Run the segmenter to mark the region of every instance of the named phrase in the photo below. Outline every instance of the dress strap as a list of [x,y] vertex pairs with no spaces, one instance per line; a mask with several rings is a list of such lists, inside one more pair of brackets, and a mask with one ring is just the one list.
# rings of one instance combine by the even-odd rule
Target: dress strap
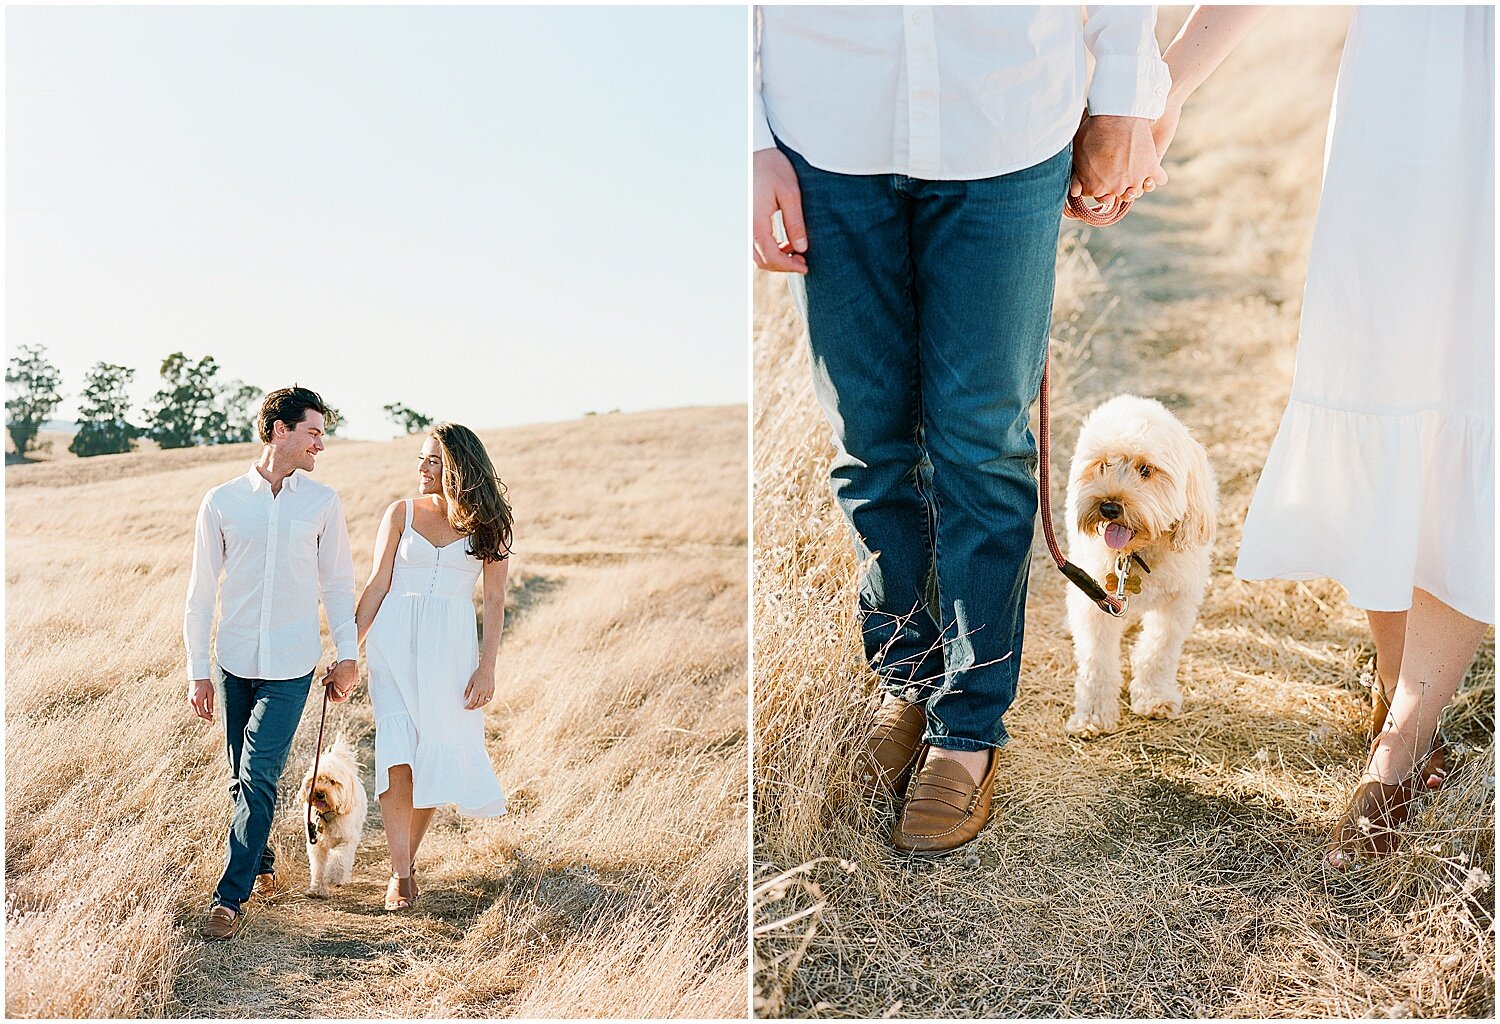
[[412,529],[414,501],[413,499],[406,499],[404,503],[406,508],[405,527],[408,530]]

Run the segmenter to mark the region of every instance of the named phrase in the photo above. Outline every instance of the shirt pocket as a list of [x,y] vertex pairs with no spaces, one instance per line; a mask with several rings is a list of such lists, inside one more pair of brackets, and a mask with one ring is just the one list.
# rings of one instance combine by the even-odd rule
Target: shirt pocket
[[320,524],[316,522],[304,521],[291,521],[288,530],[288,553],[295,559],[304,559],[315,560],[317,556]]

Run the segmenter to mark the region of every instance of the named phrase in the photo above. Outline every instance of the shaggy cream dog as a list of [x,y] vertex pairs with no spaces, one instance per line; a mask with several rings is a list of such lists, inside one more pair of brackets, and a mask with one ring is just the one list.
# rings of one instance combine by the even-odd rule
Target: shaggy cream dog
[[1142,628],[1131,652],[1130,707],[1134,713],[1151,718],[1171,718],[1180,712],[1183,703],[1176,676],[1182,646],[1196,620],[1208,577],[1216,511],[1216,484],[1205,450],[1164,406],[1156,401],[1123,394],[1101,405],[1085,419],[1071,463],[1066,505],[1070,559],[1115,593],[1123,566],[1128,608],[1121,618],[1105,613],[1074,586],[1067,589],[1068,616],[1077,664],[1074,713],[1065,725],[1068,732],[1085,737],[1101,736],[1118,728],[1122,635],[1129,625],[1139,620]]
[[316,779],[310,766],[302,783],[298,807],[305,809],[311,801],[318,842],[307,845],[310,879],[307,895],[321,897],[329,896],[329,886],[344,884],[351,880],[356,849],[361,837],[367,813],[367,799],[354,749],[342,735],[320,756]]

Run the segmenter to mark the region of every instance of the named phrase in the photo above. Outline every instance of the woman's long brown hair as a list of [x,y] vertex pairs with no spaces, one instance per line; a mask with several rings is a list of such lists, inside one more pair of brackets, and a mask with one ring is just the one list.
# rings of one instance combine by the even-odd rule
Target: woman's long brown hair
[[471,553],[485,562],[505,560],[510,554],[513,522],[512,511],[506,499],[506,487],[497,474],[482,442],[471,430],[459,424],[444,422],[429,428],[428,435],[437,441],[443,452],[442,489],[447,502],[449,524],[460,534],[467,536]]

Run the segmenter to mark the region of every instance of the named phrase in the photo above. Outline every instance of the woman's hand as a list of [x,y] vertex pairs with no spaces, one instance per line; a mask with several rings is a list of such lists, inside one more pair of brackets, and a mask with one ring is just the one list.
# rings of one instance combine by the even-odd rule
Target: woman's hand
[[492,699],[495,687],[493,669],[480,666],[471,676],[463,695],[465,702],[464,706],[466,710],[476,710],[483,709]]
[[1151,123],[1151,132],[1156,151],[1158,163],[1163,161],[1166,153],[1175,136],[1182,111],[1182,104],[1174,103],[1170,99],[1161,117]]

